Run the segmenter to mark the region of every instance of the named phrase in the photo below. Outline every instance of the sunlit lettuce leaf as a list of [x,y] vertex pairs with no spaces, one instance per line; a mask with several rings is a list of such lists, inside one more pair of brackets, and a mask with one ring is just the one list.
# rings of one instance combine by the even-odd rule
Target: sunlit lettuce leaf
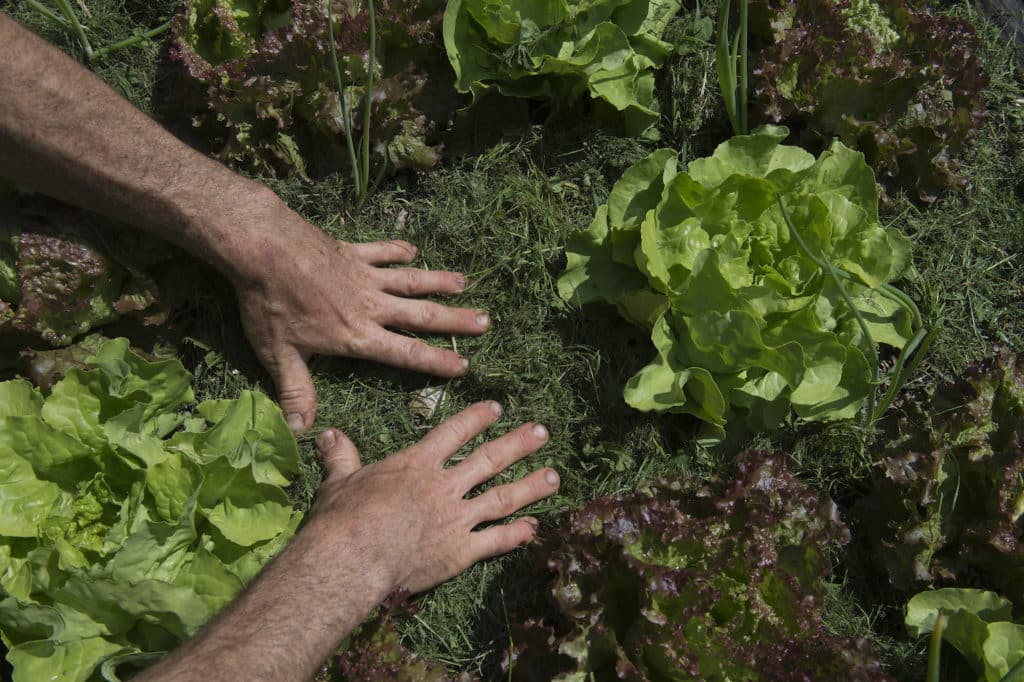
[[444,40],[449,59],[455,71],[457,88],[477,98],[490,89],[512,97],[537,98],[551,101],[556,109],[571,107],[584,95],[616,117],[627,134],[657,138],[654,126],[659,117],[654,89],[654,72],[671,52],[671,45],[661,40],[666,27],[682,5],[676,0],[599,0],[593,3],[576,0],[518,0],[509,3],[492,0],[451,0],[446,7],[444,19]]
[[1007,674],[1024,660],[1024,625],[1012,622],[1012,603],[992,592],[975,589],[945,588],[916,594],[908,603],[905,623],[912,636],[921,637],[934,631],[939,613],[945,617],[942,638],[962,655],[979,679],[989,682],[1014,682],[1024,676],[1024,669],[1017,668],[1011,677]]
[[[193,416],[184,410],[193,400],[190,374],[176,361],[150,362],[132,353],[125,338],[101,343],[85,369],[71,369],[46,398],[22,379],[0,384],[0,499],[0,630],[16,682],[43,679],[115,679],[119,666],[132,670],[154,659],[194,633],[230,600],[292,536],[301,518],[283,490],[299,467],[298,450],[281,413],[265,396],[244,391],[237,401],[218,401]],[[189,431],[179,430],[187,418]]]
[[781,196],[794,223],[816,259],[826,258],[853,279],[843,285],[875,341],[900,350],[913,334],[911,314],[878,287],[903,275],[910,263],[909,241],[896,231],[879,225],[876,182],[862,155],[837,142],[817,158],[799,148],[783,146],[787,129],[768,126],[720,145],[711,157],[695,160],[682,172],[673,150],[659,150],[625,172],[587,230],[572,237],[567,248],[567,267],[559,282],[559,292],[567,301],[612,303],[630,321],[650,330],[657,357],[626,384],[625,400],[640,410],[687,413],[704,420],[706,437],[720,439],[728,422],[737,416],[756,429],[776,427],[792,414],[810,420],[854,418],[873,389],[872,351],[834,279],[806,254],[788,227],[776,200]]

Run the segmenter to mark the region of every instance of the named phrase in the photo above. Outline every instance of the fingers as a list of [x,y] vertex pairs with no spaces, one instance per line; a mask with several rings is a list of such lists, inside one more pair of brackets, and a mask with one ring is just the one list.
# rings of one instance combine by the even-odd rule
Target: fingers
[[383,269],[378,272],[381,282],[382,289],[388,293],[400,296],[420,296],[432,294],[455,294],[460,293],[465,289],[467,282],[464,276],[454,272],[425,270],[410,268],[401,269]]
[[316,394],[311,376],[305,359],[295,348],[289,348],[275,355],[274,364],[270,367],[277,390],[279,403],[288,424],[293,432],[300,433],[310,428],[315,418],[317,406]]
[[361,466],[359,453],[352,441],[343,433],[335,429],[328,429],[319,435],[315,444],[327,477],[346,477],[356,472]]
[[418,340],[388,331],[382,331],[380,336],[367,345],[366,349],[356,355],[361,358],[381,362],[403,369],[445,377],[465,376],[469,370],[469,361],[453,351],[434,347]]
[[536,534],[537,526],[536,519],[525,517],[503,525],[498,525],[470,534],[469,555],[469,561],[472,563],[510,552],[514,549],[530,542]]
[[469,506],[469,521],[474,525],[506,517],[526,506],[549,496],[558,490],[559,476],[553,469],[546,468],[534,472],[527,476],[514,482],[492,488],[467,502]]
[[460,448],[492,425],[502,415],[502,407],[497,403],[490,400],[473,405],[445,421],[430,432],[413,447],[417,450],[421,450],[439,466]]
[[384,265],[394,263],[410,263],[416,258],[417,250],[415,246],[403,240],[391,240],[356,244],[346,244],[359,259],[371,265]]
[[386,326],[420,332],[463,335],[480,335],[487,331],[492,323],[488,314],[480,310],[450,307],[427,301],[422,301],[391,297],[387,302],[387,309],[381,313],[380,322]]
[[548,440],[548,430],[541,424],[524,424],[515,430],[495,440],[487,442],[478,448],[464,461],[454,468],[454,472],[459,476],[466,491],[489,480],[509,466],[542,447]]

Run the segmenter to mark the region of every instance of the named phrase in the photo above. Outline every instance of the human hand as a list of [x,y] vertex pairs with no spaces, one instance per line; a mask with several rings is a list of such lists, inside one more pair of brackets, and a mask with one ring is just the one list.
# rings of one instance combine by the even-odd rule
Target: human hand
[[457,294],[465,288],[465,279],[457,273],[410,268],[392,269],[386,265],[413,262],[417,250],[405,240],[352,244],[332,239],[305,221],[273,196],[259,219],[274,227],[275,235],[251,247],[256,252],[233,273],[243,324],[250,343],[275,382],[281,407],[293,431],[302,432],[312,425],[316,412],[316,395],[307,364],[312,354],[338,355],[380,362],[406,369],[448,377],[466,374],[469,362],[454,352],[387,330],[391,328],[447,335],[480,335],[490,327],[490,317],[482,310],[454,308],[410,297],[437,294]]
[[316,535],[313,544],[327,556],[350,555],[355,552],[364,552],[366,565],[379,576],[383,595],[402,587],[413,593],[423,591],[464,571],[476,561],[505,553],[530,541],[535,535],[538,521],[528,517],[474,531],[477,526],[509,516],[525,506],[554,494],[560,481],[555,470],[545,468],[466,500],[467,493],[539,448],[548,440],[548,432],[541,424],[527,424],[474,450],[465,460],[449,468],[443,466],[458,449],[492,425],[501,416],[501,407],[495,402],[481,402],[448,419],[419,442],[383,460],[363,467],[353,442],[337,430],[326,430],[316,441],[326,474],[318,499],[304,533]]

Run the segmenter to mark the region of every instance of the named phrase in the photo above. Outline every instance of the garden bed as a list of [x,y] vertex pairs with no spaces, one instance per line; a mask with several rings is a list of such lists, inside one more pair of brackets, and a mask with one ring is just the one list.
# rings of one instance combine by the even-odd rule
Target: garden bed
[[[815,494],[831,496],[844,520],[872,488],[879,459],[855,422],[817,423],[791,422],[770,433],[736,433],[718,446],[699,443],[700,423],[684,415],[641,413],[623,402],[622,388],[653,356],[650,334],[624,321],[611,305],[580,308],[559,296],[558,279],[566,266],[566,245],[576,231],[586,228],[625,170],[660,146],[682,150],[681,164],[710,155],[731,133],[716,81],[713,37],[700,38],[700,17],[713,22],[718,7],[707,1],[697,10],[687,5],[669,27],[665,39],[677,47],[657,75],[660,142],[616,136],[596,124],[534,126],[527,109],[496,131],[486,115],[465,117],[446,141],[447,155],[435,169],[403,172],[383,182],[358,210],[349,199],[350,181],[343,174],[277,177],[255,174],[301,215],[330,234],[346,240],[406,239],[419,247],[418,267],[466,272],[471,284],[456,302],[490,311],[493,329],[478,339],[430,339],[435,344],[456,347],[473,362],[470,376],[449,382],[345,359],[320,357],[311,364],[320,404],[315,427],[299,440],[304,472],[289,494],[300,509],[310,507],[320,475],[311,439],[323,428],[334,426],[348,434],[368,461],[378,459],[411,443],[448,416],[481,399],[499,399],[506,411],[492,433],[503,433],[525,420],[548,424],[552,440],[539,454],[510,468],[496,482],[509,481],[542,464],[557,468],[563,480],[557,496],[525,510],[541,519],[541,538],[552,538],[561,513],[600,496],[626,494],[665,476],[699,481],[734,475],[736,454],[750,449],[787,452],[792,473]],[[943,194],[930,206],[918,197],[891,191],[882,207],[881,224],[903,233],[913,245],[913,267],[897,284],[918,304],[928,326],[937,330],[931,349],[896,398],[895,415],[936,384],[956,380],[967,367],[1006,349],[1024,353],[1024,81],[1013,50],[994,23],[968,4],[936,2],[930,8],[971,22],[980,36],[978,56],[991,81],[983,92],[988,114],[961,160],[962,190]],[[514,642],[509,620],[545,611],[552,577],[538,566],[537,550],[529,548],[482,563],[417,599],[415,613],[395,617],[405,647],[455,674],[463,672],[501,680],[503,656]],[[833,569],[823,593],[822,619],[828,633],[870,641],[886,673],[898,679],[924,679],[928,642],[909,638],[904,623],[906,596],[892,588],[855,523],[852,542],[827,548]],[[177,352],[194,376],[197,400],[237,398],[244,389],[274,390],[245,341],[234,304],[212,274],[193,304],[177,313]],[[115,89],[183,135],[190,132],[175,109],[174,86],[181,73],[168,61],[166,42],[159,40],[112,54],[94,68]],[[88,0],[93,31],[111,38],[152,26],[175,11],[176,2],[127,3],[122,0]],[[15,3],[14,16],[78,57],[73,37],[39,20],[23,3]],[[427,412],[409,407],[427,388],[443,390],[444,400]]]

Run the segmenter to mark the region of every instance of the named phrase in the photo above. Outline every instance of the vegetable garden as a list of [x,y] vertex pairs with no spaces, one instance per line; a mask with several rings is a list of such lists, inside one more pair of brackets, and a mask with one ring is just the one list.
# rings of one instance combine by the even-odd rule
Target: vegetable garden
[[312,365],[320,406],[313,434],[294,439],[272,399],[272,385],[245,341],[228,283],[187,256],[93,215],[0,186],[0,629],[12,679],[121,680],[194,633],[287,542],[312,504],[321,475],[311,436],[332,425],[346,432],[368,459],[385,457],[474,401],[497,398],[506,407],[498,431],[535,419],[552,431],[546,449],[498,477],[505,482],[542,462],[562,474],[559,495],[525,510],[542,521],[535,545],[479,565],[424,595],[383,607],[324,664],[319,680],[1024,680],[1024,356],[1024,39],[1012,3],[892,0],[552,0],[183,0],[14,0],[0,7],[75,57],[189,143],[269,186],[308,221],[344,240],[406,239],[419,247],[421,267],[466,272],[471,283],[457,303],[489,310],[494,329],[478,339],[428,339],[471,357],[471,374],[451,382],[345,359],[320,357]]

